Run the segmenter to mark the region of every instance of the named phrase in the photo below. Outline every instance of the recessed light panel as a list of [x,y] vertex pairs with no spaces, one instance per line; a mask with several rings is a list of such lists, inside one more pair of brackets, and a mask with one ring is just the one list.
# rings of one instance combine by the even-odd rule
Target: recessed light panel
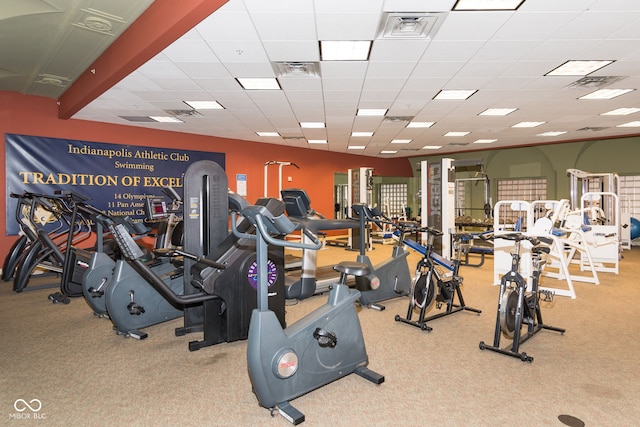
[[151,119],[157,122],[166,123],[184,123],[183,121],[175,117],[169,116],[149,116]]
[[439,149],[443,147],[440,145],[426,145],[421,148],[426,149]]
[[432,99],[437,100],[465,100],[478,91],[476,90],[442,90]]
[[472,143],[481,144],[487,144],[492,143],[497,141],[497,139],[479,139],[475,141]]
[[634,122],[630,122],[616,126],[617,127],[640,127],[640,121],[632,121]]
[[390,142],[393,144],[407,144],[413,141],[410,139],[395,139]]
[[379,153],[381,154],[396,154],[397,152],[398,151],[388,150],[384,150]]
[[347,149],[352,150],[361,150],[367,148],[364,146],[358,146],[354,145],[352,146],[348,146]]
[[356,115],[359,116],[383,116],[387,113],[387,109],[358,109]]
[[369,132],[355,131],[356,132],[352,132],[351,135],[353,137],[369,137],[373,136],[373,132]]
[[453,132],[448,132],[443,136],[448,137],[460,137],[468,135],[471,132],[461,131],[463,132],[459,132],[451,131]]
[[308,142],[310,144],[327,144],[327,140],[321,139],[309,139]]
[[323,128],[325,127],[325,123],[323,122],[300,122],[300,127],[303,128]]
[[512,126],[512,128],[532,128],[543,124],[546,122],[521,122]]
[[486,116],[505,116],[517,110],[517,108],[489,108],[480,113],[479,115]]
[[428,128],[434,125],[436,123],[434,122],[420,122],[412,121],[405,127],[410,128]]
[[602,89],[595,91],[588,94],[579,98],[579,99],[590,100],[605,100],[614,98],[633,91],[635,89]]
[[536,135],[539,136],[548,136],[553,137],[568,133],[565,131],[549,131],[542,133]]
[[610,64],[615,61],[609,60],[571,60],[573,61],[568,61],[546,74],[546,76],[585,76],[593,72]]
[[517,10],[524,1],[525,0],[458,0],[452,10],[459,11],[498,10]]
[[278,137],[281,135],[277,132],[269,131],[264,131],[260,132],[256,132],[257,135],[263,137]]
[[240,84],[245,90],[279,90],[281,89],[277,79],[273,78],[237,78],[237,80]]
[[182,101],[186,104],[192,108],[196,110],[200,110],[221,109],[225,109],[218,102],[214,101]]
[[368,60],[372,41],[320,41],[321,59],[324,61],[364,61]]
[[640,111],[640,108],[619,108],[617,109],[600,114],[603,115],[627,115],[635,113]]

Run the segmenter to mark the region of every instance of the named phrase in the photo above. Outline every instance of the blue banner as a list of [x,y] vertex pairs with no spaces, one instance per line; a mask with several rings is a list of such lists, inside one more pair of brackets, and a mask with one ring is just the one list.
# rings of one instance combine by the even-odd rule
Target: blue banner
[[29,192],[47,194],[52,194],[57,190],[72,190],[90,199],[89,203],[110,215],[119,216],[130,216],[136,220],[144,217],[144,198],[148,195],[162,195],[161,187],[173,187],[182,195],[184,172],[191,163],[200,160],[212,160],[225,168],[225,154],[220,153],[114,144],[10,134],[6,134],[5,143],[7,201],[6,206],[6,235],[16,235],[20,231],[16,218],[16,200],[7,196],[12,193]]

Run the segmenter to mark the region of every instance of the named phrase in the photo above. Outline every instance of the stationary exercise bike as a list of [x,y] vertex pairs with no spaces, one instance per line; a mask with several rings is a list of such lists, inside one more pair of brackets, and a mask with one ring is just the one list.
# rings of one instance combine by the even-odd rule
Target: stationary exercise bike
[[[370,267],[371,273],[361,277],[356,277],[356,287],[361,291],[360,304],[366,307],[382,310],[385,308],[379,302],[408,295],[411,289],[412,280],[407,258],[410,253],[404,249],[404,231],[400,232],[396,243],[393,248],[391,257],[374,266],[366,253],[366,241],[367,223],[375,223],[381,228],[383,223],[392,224],[394,223],[386,217],[377,209],[369,207],[363,204],[354,204],[351,209],[358,216],[360,225],[360,252],[356,260]],[[413,223],[401,223],[393,225],[399,227],[405,227]]]
[[[554,294],[550,291],[539,290],[539,281],[550,250],[549,245],[553,241],[543,237],[535,237],[527,236],[521,233],[508,233],[493,237],[515,241],[514,248],[512,252],[512,262],[510,271],[503,275],[501,279],[493,346],[487,345],[482,340],[479,344],[481,351],[485,349],[518,358],[525,362],[533,362],[533,357],[519,351],[519,346],[538,332],[543,329],[553,330],[564,334],[565,329],[550,326],[543,323],[539,302],[542,294],[544,301],[553,301]],[[526,240],[533,245],[531,249],[532,260],[532,276],[531,291],[527,293],[527,282],[520,273],[521,243]],[[505,348],[500,348],[500,335],[513,340],[512,346]],[[527,325],[524,335],[522,333],[522,325]]]
[[341,274],[340,281],[330,292],[327,303],[286,328],[282,327],[275,314],[269,310],[267,302],[270,283],[274,278],[269,265],[267,250],[269,244],[281,247],[289,247],[314,250],[320,247],[321,243],[309,233],[313,243],[309,244],[288,241],[271,236],[284,236],[294,231],[297,227],[286,215],[273,216],[264,206],[248,206],[240,213],[256,227],[256,234],[243,233],[237,230],[235,213],[232,214],[233,232],[237,237],[256,240],[257,262],[258,300],[257,309],[253,310],[249,330],[247,354],[248,369],[254,392],[261,406],[271,410],[272,416],[278,412],[295,425],[304,421],[304,415],[290,404],[290,400],[323,386],[348,374],[355,373],[376,384],[381,384],[385,378],[367,368],[368,360],[361,328],[355,305],[360,295],[359,291],[349,289],[345,283],[348,275],[359,277],[369,274],[369,267],[365,264],[354,262],[342,262],[334,267]]
[[[417,327],[424,331],[432,331],[431,327],[426,322],[432,320],[465,310],[480,314],[481,310],[466,306],[461,290],[463,279],[459,274],[460,261],[463,245],[472,238],[467,234],[453,234],[452,238],[456,249],[456,258],[450,261],[433,251],[434,237],[443,235],[441,231],[434,228],[426,227],[420,229],[428,234],[426,247],[406,238],[405,244],[423,255],[422,259],[418,262],[415,276],[410,295],[409,307],[405,319],[396,314],[395,320]],[[437,309],[446,304],[445,310],[427,317],[424,316],[432,307],[435,301]],[[420,309],[417,321],[411,320],[415,309]],[[456,295],[458,299],[457,305],[455,301]]]

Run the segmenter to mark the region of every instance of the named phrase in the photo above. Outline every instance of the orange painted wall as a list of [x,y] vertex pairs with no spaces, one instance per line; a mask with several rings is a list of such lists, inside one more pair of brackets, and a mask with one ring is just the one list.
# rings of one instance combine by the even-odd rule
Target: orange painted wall
[[[59,120],[56,101],[46,98],[21,95],[16,92],[0,92],[0,131],[4,148],[4,134],[9,133],[119,144],[218,152],[226,153],[226,169],[231,189],[235,190],[235,173],[247,174],[247,199],[252,203],[264,193],[264,162],[273,160],[295,162],[300,168],[284,167],[285,187],[303,188],[308,192],[315,210],[330,216],[333,211],[333,184],[334,172],[347,172],[349,168],[373,167],[375,176],[414,176],[408,159],[386,159],[314,150],[196,135],[79,120]],[[5,215],[0,215],[0,260],[4,258],[16,236],[5,236]],[[270,166],[269,171],[269,196],[277,197],[278,181],[277,166]],[[2,165],[0,179],[5,182],[5,152],[3,148],[0,152]],[[7,198],[6,187],[2,188],[3,201]],[[285,182],[288,176],[292,176],[292,182]],[[6,209],[3,202],[2,213]]]

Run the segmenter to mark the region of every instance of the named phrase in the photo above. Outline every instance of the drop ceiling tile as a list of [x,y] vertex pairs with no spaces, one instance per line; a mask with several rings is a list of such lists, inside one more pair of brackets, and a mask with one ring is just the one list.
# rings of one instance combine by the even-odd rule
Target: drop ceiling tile
[[384,77],[389,78],[407,78],[413,70],[415,66],[415,62],[405,62],[397,61],[395,62],[370,62],[366,74],[367,79],[372,78],[380,78]]
[[291,12],[313,12],[314,8],[314,4],[313,0],[271,0],[267,2],[263,0],[243,0],[246,7],[253,12],[270,12],[274,10],[285,10]]
[[294,93],[298,91],[310,94],[316,94],[321,97],[322,93],[322,80],[318,77],[279,77],[280,86],[288,93]]
[[429,0],[427,7],[424,0],[384,0],[383,11],[388,12],[406,12],[425,11],[432,12],[451,11],[454,5],[456,0]]
[[205,41],[201,39],[179,39],[163,50],[163,54],[170,60],[174,62],[219,62],[219,60]]
[[[355,13],[346,12],[342,13],[318,13],[316,16],[317,34],[318,40],[371,40],[375,39],[380,17],[380,13],[373,13],[359,12]],[[351,2],[341,2],[345,4]]]
[[597,12],[585,11],[569,22],[562,28],[553,34],[553,38],[564,39],[599,39],[608,37],[611,33],[636,21],[640,16],[640,10],[633,12],[628,11],[622,12]]
[[372,62],[383,61],[418,61],[422,56],[426,49],[429,45],[430,41],[426,39],[422,40],[396,40],[376,39],[373,44],[369,60]]
[[161,88],[161,89],[171,91],[200,91],[201,89],[193,80],[186,78],[154,78],[153,82]]
[[261,62],[226,62],[225,65],[229,73],[234,77],[250,77],[265,78],[276,77],[270,62],[266,61]]
[[267,55],[270,61],[291,62],[316,62],[320,60],[320,52],[318,40],[295,40],[293,41],[264,41],[263,44]]
[[446,40],[465,41],[484,41],[491,38],[497,30],[501,28],[514,12],[506,12],[484,12],[480,13],[468,12],[453,12],[449,14],[437,33],[434,38],[434,41]]
[[205,41],[254,41],[259,39],[257,33],[249,15],[246,11],[226,11],[221,8],[196,26],[198,32]]
[[324,61],[320,63],[321,74],[324,80],[335,78],[364,78],[366,74],[368,65],[368,61]]
[[384,0],[351,0],[347,1],[341,0],[323,0],[314,2],[316,13],[331,12],[353,12],[357,13],[364,12],[377,12],[381,10]]
[[266,62],[269,60],[260,41],[235,40],[233,41],[208,41],[209,46],[212,48],[215,54],[221,61],[225,63],[229,62],[233,63],[244,62]]
[[279,41],[288,40],[315,40],[316,36],[315,17],[313,13],[301,13],[303,12],[291,13],[289,11],[276,9],[269,12],[250,13],[251,19],[261,40],[266,41],[275,40]]
[[224,65],[219,62],[176,62],[175,65],[179,67],[186,75],[193,79],[219,79],[224,78],[231,79],[232,77]]
[[461,68],[465,66],[466,62],[460,61],[452,61],[448,62],[440,61],[436,61],[430,62],[423,61],[417,64],[411,75],[411,78],[449,78],[457,73]]
[[395,78],[370,78],[368,76],[364,83],[363,88],[363,97],[367,92],[376,91],[392,91],[396,94],[402,89],[406,81],[405,79]]

